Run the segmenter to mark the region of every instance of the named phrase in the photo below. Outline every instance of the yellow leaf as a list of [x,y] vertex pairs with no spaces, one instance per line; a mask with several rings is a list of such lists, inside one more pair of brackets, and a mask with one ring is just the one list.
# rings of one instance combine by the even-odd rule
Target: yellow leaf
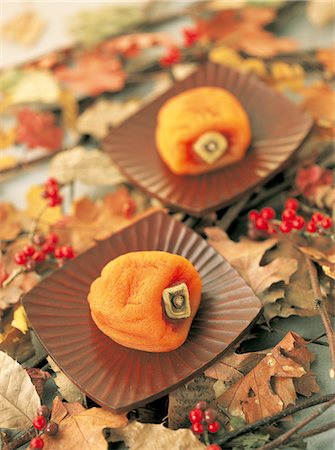
[[28,328],[27,317],[25,311],[22,305],[19,305],[14,311],[13,315],[13,319],[11,323],[11,325],[19,330],[24,334],[28,331],[29,327]]
[[63,89],[60,93],[59,98],[60,103],[62,107],[62,123],[65,128],[70,128],[71,130],[75,130],[79,111],[78,103],[75,97],[71,91]]
[[[16,167],[18,163],[17,159],[14,156],[8,155],[5,156],[0,156],[0,172],[4,170],[10,169]],[[0,138],[1,140],[1,136]]]
[[[4,149],[12,145],[15,141],[15,128],[11,128],[11,129],[5,131],[1,129],[0,130],[0,149]],[[1,163],[2,162],[0,158],[0,165]]]
[[62,215],[60,206],[52,207],[47,208],[46,200],[42,197],[43,187],[36,185],[32,185],[27,193],[27,215],[32,218],[36,218],[41,216],[39,228],[42,230],[48,230],[49,226],[55,224],[59,220]]
[[214,62],[215,63],[228,65],[234,67],[238,67],[242,65],[243,59],[236,51],[228,47],[222,46],[223,47],[218,47],[214,48],[210,51],[209,56],[210,61]]

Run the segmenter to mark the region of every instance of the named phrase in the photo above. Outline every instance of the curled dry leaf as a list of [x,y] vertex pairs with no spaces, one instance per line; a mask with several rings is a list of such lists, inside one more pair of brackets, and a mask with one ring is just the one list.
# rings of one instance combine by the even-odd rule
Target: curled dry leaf
[[118,59],[115,57],[96,50],[91,51],[80,54],[71,66],[61,65],[54,69],[54,73],[58,80],[63,83],[77,94],[85,96],[90,95],[94,96],[100,94],[105,91],[120,91],[124,86],[126,76]]
[[126,414],[117,414],[102,408],[95,408],[86,409],[81,405],[77,403],[62,403],[58,396],[53,403],[51,416],[51,420],[57,423],[59,427],[58,435],[52,436],[43,435],[46,450],[83,449],[81,450],[102,449],[107,448],[102,431],[105,427],[116,428],[125,427],[128,421]]
[[334,129],[335,125],[335,108],[333,107],[335,99],[335,91],[327,84],[323,82],[317,82],[309,86],[306,86],[299,91],[303,95],[304,99],[302,103],[302,107],[313,115],[319,126]]
[[16,307],[13,313],[13,319],[11,323],[11,326],[19,330],[20,332],[24,334],[27,332],[29,328],[28,324],[28,320],[24,309],[22,305],[18,305],[20,306]]
[[28,368],[24,370],[26,370],[33,383],[38,394],[41,399],[42,399],[44,391],[44,386],[47,380],[51,378],[51,376],[48,372],[38,368]]
[[210,19],[198,19],[197,25],[200,33],[208,39],[225,43],[237,50],[242,50],[253,56],[264,58],[274,56],[279,53],[284,53],[292,51],[297,48],[297,44],[294,40],[282,37],[280,38],[262,28],[272,21],[276,14],[274,8],[245,7],[247,8],[232,10],[234,9],[220,11]]
[[254,241],[244,237],[238,242],[232,241],[226,233],[220,228],[215,227],[213,228],[206,228],[205,231],[208,237],[208,242],[222,255],[227,259],[230,263],[240,274],[252,288],[255,292],[262,300],[262,294],[275,283],[283,280],[287,285],[291,276],[297,269],[297,262],[295,258],[279,257],[264,266],[260,265],[266,251],[270,249],[276,245],[278,241],[274,238],[260,242]]
[[[297,392],[308,395],[320,391],[315,378],[310,372],[310,364],[314,357],[312,353],[306,348],[307,342],[297,334],[290,332],[265,357],[262,361],[243,378],[220,396],[217,401],[225,407],[233,415],[244,417],[247,423],[250,423],[260,419],[277,413],[289,405],[295,403],[297,396]],[[303,384],[295,384],[297,379],[300,379],[306,377]]]
[[108,155],[97,149],[87,150],[83,147],[77,147],[58,154],[52,160],[50,166],[50,176],[55,178],[61,183],[70,183],[74,181],[80,181],[87,184],[102,185],[115,185],[124,182],[125,178],[120,173]]
[[0,221],[1,225],[0,230],[0,240],[8,241],[13,240],[17,237],[20,232],[22,228],[22,214],[18,212],[12,204],[8,203],[0,203]]
[[92,105],[87,108],[79,117],[77,123],[77,128],[80,133],[91,135],[99,139],[101,139],[106,136],[111,126],[116,127],[137,111],[140,106],[140,102],[136,100],[129,100],[124,102],[116,101],[111,101],[104,99],[99,99]]
[[201,443],[196,437],[191,430],[181,428],[177,430],[171,430],[165,427],[161,424],[145,424],[134,421],[123,428],[115,430],[111,430],[112,438],[115,436],[114,442],[116,442],[121,440],[125,442],[129,450],[169,450],[173,449],[184,450],[205,450],[206,446]]
[[40,405],[40,399],[33,384],[32,383],[29,376],[20,364],[18,363],[4,352],[0,351],[0,402],[1,406],[0,425],[1,428],[9,428],[22,430],[31,426],[32,420],[36,414],[36,410]]
[[1,287],[0,292],[0,310],[4,310],[10,306],[14,305],[14,304],[18,303],[23,292],[23,290],[16,286],[10,286],[12,285],[5,287]]
[[53,360],[48,355],[47,359],[49,364],[51,368],[56,374],[55,381],[59,391],[63,398],[69,402],[77,402],[82,404],[86,402],[85,394],[83,394],[75,384],[70,381],[68,377],[64,374]]
[[326,275],[335,280],[335,244],[334,244],[324,250],[320,250],[314,247],[302,246],[299,247],[300,251],[304,253],[319,265],[322,269]]
[[335,75],[335,50],[331,48],[327,49],[321,49],[317,50],[316,55],[317,60],[324,66],[326,70],[330,72],[333,75]]
[[105,239],[117,231],[157,209],[152,208],[145,211],[136,213],[136,205],[128,190],[124,187],[119,187],[115,192],[108,194],[102,199],[95,201],[85,198],[75,201],[73,205],[73,215],[61,218],[53,227],[54,231],[58,233],[65,242],[71,242],[76,252],[81,252],[87,249],[93,245],[99,240]]

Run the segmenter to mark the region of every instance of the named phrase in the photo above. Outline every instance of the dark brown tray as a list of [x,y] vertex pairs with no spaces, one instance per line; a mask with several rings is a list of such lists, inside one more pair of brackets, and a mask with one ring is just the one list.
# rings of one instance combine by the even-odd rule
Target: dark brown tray
[[[24,297],[23,303],[33,329],[47,351],[66,375],[84,392],[99,404],[118,412],[127,411],[160,397],[190,379],[213,363],[232,344],[239,340],[242,334],[246,332],[260,312],[261,303],[252,290],[234,269],[203,239],[189,228],[162,212],[156,212],[119,232],[78,257],[44,280]],[[182,255],[190,260],[199,272],[203,283],[202,301],[186,342],[175,351],[163,353],[151,353],[128,349],[114,342],[98,329],[91,318],[87,297],[91,282],[99,276],[102,268],[108,261],[126,252],[141,250],[161,250]]]
[[[175,84],[171,89],[123,123],[119,128],[113,129],[104,141],[103,147],[124,174],[132,183],[169,206],[173,206],[197,217],[232,203],[247,192],[262,184],[279,172],[292,156],[308,133],[313,123],[312,118],[306,114],[280,94],[250,74],[243,74],[234,69],[219,65],[209,63],[186,79]],[[208,174],[195,176],[178,176],[173,174],[161,160],[155,145],[155,133],[157,113],[163,104],[170,98],[183,91],[200,86],[215,86],[222,87],[233,93],[243,105],[250,119],[252,130],[252,143],[245,158],[238,163]]]

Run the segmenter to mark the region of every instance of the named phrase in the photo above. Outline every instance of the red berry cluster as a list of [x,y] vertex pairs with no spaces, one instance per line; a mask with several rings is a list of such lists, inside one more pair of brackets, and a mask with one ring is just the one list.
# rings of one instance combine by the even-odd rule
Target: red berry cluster
[[201,434],[205,432],[205,426],[207,429],[210,433],[216,433],[220,428],[220,423],[216,420],[216,413],[214,409],[208,407],[207,403],[204,401],[199,401],[195,406],[189,413],[189,418],[192,424],[191,429],[196,434]]
[[37,410],[37,416],[33,420],[33,425],[41,434],[31,439],[30,444],[30,449],[42,449],[44,446],[44,441],[41,437],[42,433],[52,436],[57,434],[58,430],[58,426],[57,423],[48,420],[50,417],[50,412],[49,408],[45,405],[41,405]]
[[33,240],[33,245],[28,245],[24,246],[21,252],[15,253],[14,260],[18,265],[23,266],[28,270],[34,270],[37,265],[45,261],[48,256],[57,258],[63,261],[63,259],[71,259],[75,256],[72,246],[55,247],[59,239],[58,234],[52,233],[45,237],[41,234],[34,235]]
[[322,214],[319,212],[314,213],[306,224],[304,216],[298,215],[299,204],[298,200],[294,198],[288,198],[285,203],[285,208],[282,213],[280,222],[274,219],[276,215],[274,209],[270,207],[265,207],[259,211],[255,210],[250,211],[248,215],[249,220],[253,228],[261,232],[268,234],[275,234],[279,231],[286,234],[294,230],[301,231],[299,230],[304,230],[310,233],[322,232],[332,227],[333,223],[331,218]]
[[166,51],[168,52],[159,59],[159,63],[161,67],[168,67],[174,64],[179,63],[182,59],[182,54],[179,48],[177,47],[171,47]]
[[199,30],[196,28],[187,28],[189,27],[182,29],[183,38],[183,42],[185,47],[190,47],[192,46],[199,40],[200,36]]
[[45,182],[44,186],[44,190],[42,194],[43,198],[47,199],[47,203],[49,207],[54,207],[59,205],[62,203],[63,199],[59,192],[59,187],[60,189],[58,182],[54,178],[50,178]]

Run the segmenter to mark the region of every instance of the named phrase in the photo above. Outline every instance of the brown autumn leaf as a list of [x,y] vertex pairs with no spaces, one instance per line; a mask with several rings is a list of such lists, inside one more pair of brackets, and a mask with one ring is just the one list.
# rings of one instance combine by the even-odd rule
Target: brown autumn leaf
[[8,241],[13,240],[17,237],[20,232],[22,228],[22,224],[21,222],[22,216],[11,203],[0,203],[0,221],[1,225],[0,230],[0,240]]
[[103,436],[102,430],[106,427],[117,428],[126,426],[128,420],[125,414],[117,414],[102,408],[95,408],[85,409],[82,405],[74,403],[62,403],[58,396],[53,403],[51,419],[59,425],[59,430],[56,436],[50,436],[44,435],[45,450],[50,450],[79,449],[86,450],[107,448],[106,442]]
[[173,449],[177,450],[206,450],[206,446],[202,444],[192,431],[188,429],[181,428],[177,430],[172,430],[166,427],[162,424],[158,424],[142,423],[135,421],[123,428],[115,430],[112,430],[112,436],[116,442],[120,440],[124,441],[129,449],[130,450],[169,450]]
[[223,381],[225,385],[230,385],[242,378],[251,370],[265,357],[266,351],[262,352],[254,352],[239,354],[232,352],[228,353],[221,359],[204,371],[206,376],[217,379]]
[[326,275],[335,280],[335,244],[331,244],[333,245],[328,245],[326,249],[321,250],[315,247],[305,246],[299,246],[300,251],[304,253],[319,265],[322,269]]
[[295,258],[291,258],[280,256],[265,265],[260,265],[266,251],[270,249],[276,245],[278,241],[275,237],[261,242],[254,241],[244,237],[238,242],[231,241],[228,235],[220,228],[214,227],[205,229],[208,239],[209,244],[213,246],[217,251],[227,259],[230,263],[240,274],[252,288],[257,295],[262,299],[262,294],[275,283],[283,281],[287,284],[294,273],[297,269],[297,262]]
[[262,361],[243,378],[220,396],[217,400],[222,405],[227,408],[232,415],[241,416],[249,423],[277,413],[290,404],[294,404],[297,397],[297,389],[294,384],[295,380],[307,376],[304,383],[304,387],[299,389],[301,394],[303,391],[307,396],[312,392],[317,392],[319,389],[313,376],[310,371],[310,364],[314,357],[312,353],[306,348],[307,342],[297,334],[290,332],[268,353]]
[[224,43],[237,50],[241,50],[253,56],[260,57],[270,57],[282,52],[289,52],[297,49],[297,44],[294,40],[283,37],[277,37],[270,32],[265,30],[263,27],[272,21],[276,14],[275,10],[271,8],[256,8],[251,6],[246,8],[225,10],[219,12],[209,19],[198,19],[197,26],[201,35],[208,39]]
[[73,214],[62,218],[53,226],[53,230],[58,233],[65,242],[71,242],[76,252],[80,253],[94,245],[97,241],[105,239],[121,229],[146,215],[152,213],[155,209],[148,209],[145,211],[136,212],[137,206],[133,198],[125,187],[119,187],[115,192],[108,194],[102,199],[95,201],[85,198],[75,201],[73,205]]

